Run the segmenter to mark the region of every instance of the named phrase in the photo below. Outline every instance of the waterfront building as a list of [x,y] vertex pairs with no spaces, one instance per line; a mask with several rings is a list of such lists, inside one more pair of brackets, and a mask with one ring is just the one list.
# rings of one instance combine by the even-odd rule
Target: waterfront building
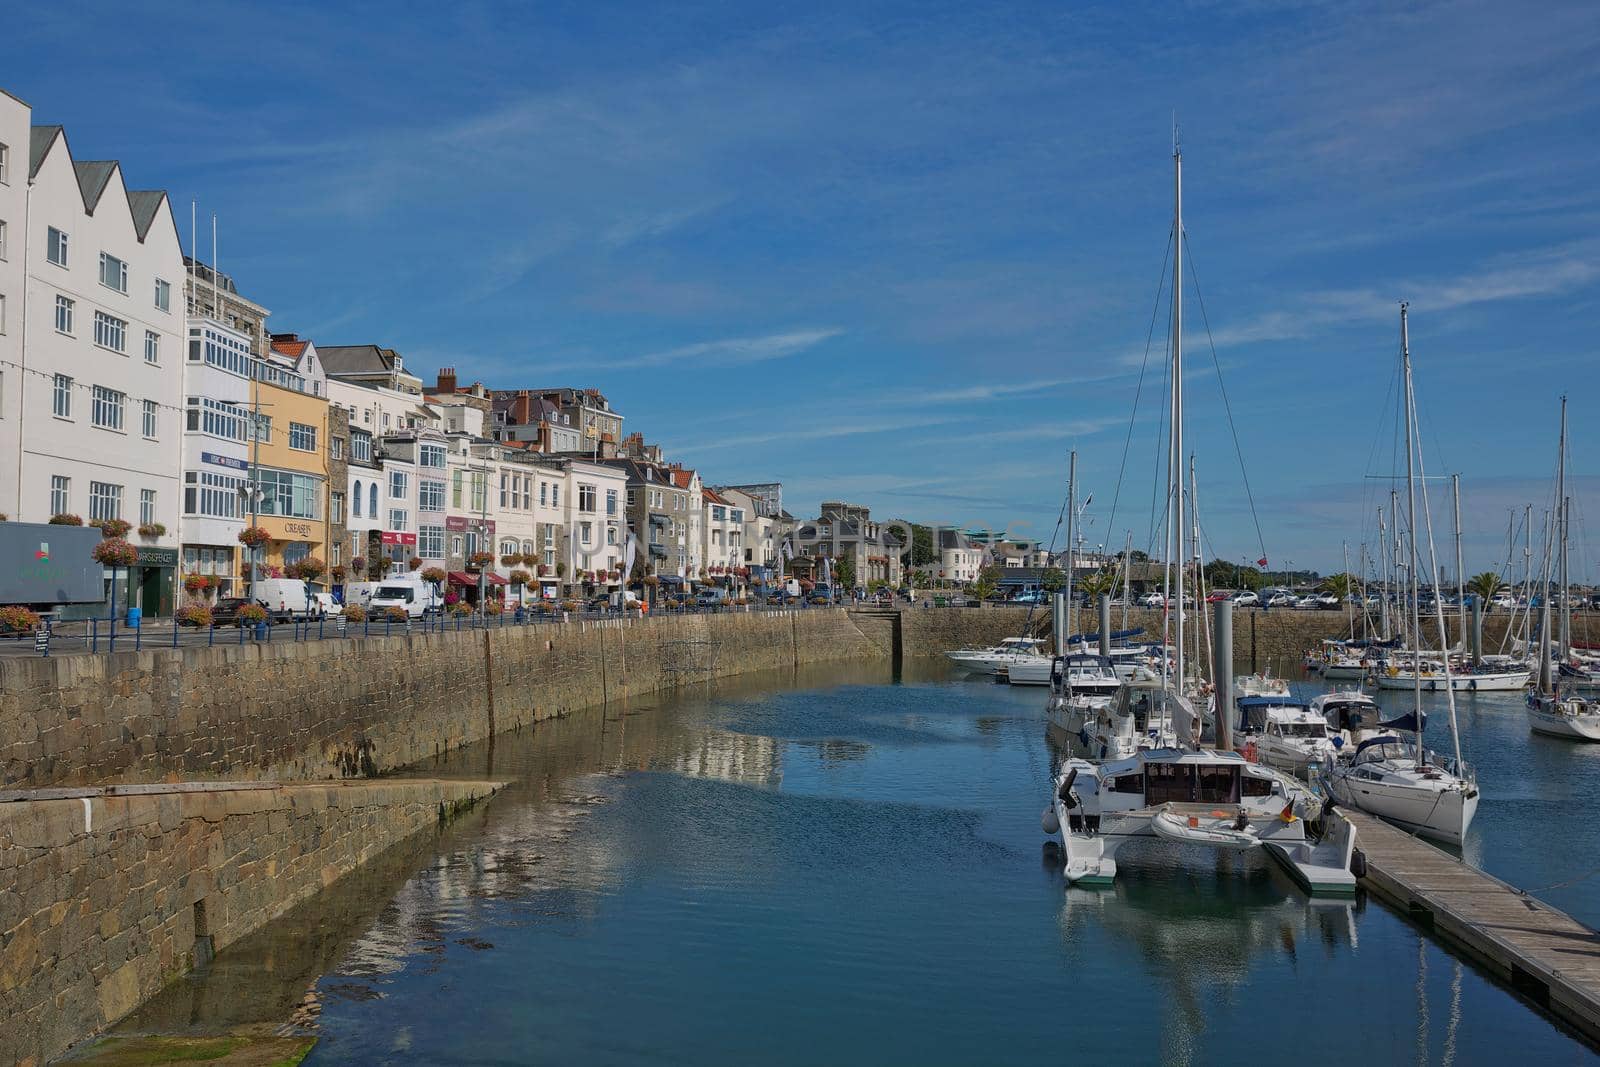
[[[326,346],[320,351],[327,378],[406,394],[420,400],[422,393],[422,381],[404,369],[403,359],[396,350],[373,344],[350,346]],[[392,427],[372,425],[365,427],[375,433],[385,432]]]
[[211,591],[217,596],[241,595],[241,552],[238,534],[245,528],[248,510],[251,433],[251,383],[256,357],[251,354],[249,336],[212,318],[191,315],[187,322],[188,339],[182,372],[184,400],[182,535],[182,570],[212,578],[219,584]]
[[710,577],[731,576],[745,566],[744,545],[745,516],[743,507],[709,487],[702,490],[703,506],[701,553]]
[[540,389],[486,390],[478,383],[461,390],[454,367],[440,369],[433,394],[439,395],[487,396],[490,414],[489,433],[497,440],[522,443],[546,453],[588,453],[592,458],[607,459],[619,457],[623,416],[611,409],[607,398],[597,389],[560,388]]
[[32,126],[30,105],[0,91],[0,456],[0,510],[17,521],[46,522],[55,514],[77,514],[86,521],[120,519],[131,524],[140,562],[117,573],[119,601],[154,615],[169,612],[176,600],[182,448],[181,425],[183,310],[177,301],[184,271],[180,244],[168,197],[160,190],[130,190],[118,161],[75,161],[62,126]]
[[186,254],[184,258],[187,314],[192,318],[208,319],[246,336],[250,354],[261,359],[268,351],[272,337],[267,331],[269,309],[239,294],[233,277]]
[[326,512],[328,497],[328,404],[325,375],[317,349],[309,339],[271,343],[264,358],[251,361],[251,415],[249,523],[267,531],[268,541],[254,551],[257,573],[271,575],[311,555],[327,561],[330,530]]
[[581,431],[570,423],[571,414],[563,413],[553,401],[525,390],[513,392],[499,391],[492,394],[490,436],[503,442],[520,444],[529,449],[549,454],[574,453],[581,450],[583,441]]
[[688,511],[689,489],[678,487],[672,467],[632,458],[620,457],[600,462],[625,474],[625,519],[638,547],[635,557],[633,578],[652,574],[663,578],[665,585],[681,585],[690,572],[684,518]]
[[902,537],[887,525],[872,521],[869,507],[838,501],[822,502],[818,519],[798,525],[792,536],[796,557],[789,565],[797,572],[808,571],[813,575],[821,572],[815,561],[825,558],[831,561],[830,573],[843,584],[840,578],[841,563],[847,563],[847,570],[853,573],[855,588],[865,588],[875,581],[883,581],[898,587],[902,580],[900,555],[904,548]]

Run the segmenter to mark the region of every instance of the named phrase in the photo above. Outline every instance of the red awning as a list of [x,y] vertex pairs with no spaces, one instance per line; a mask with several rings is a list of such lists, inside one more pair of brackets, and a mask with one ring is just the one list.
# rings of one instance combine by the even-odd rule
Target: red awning
[[[465,587],[475,587],[479,584],[477,575],[469,572],[449,572],[447,577],[450,584]],[[485,574],[487,584],[494,585],[509,585],[509,580],[490,571]]]

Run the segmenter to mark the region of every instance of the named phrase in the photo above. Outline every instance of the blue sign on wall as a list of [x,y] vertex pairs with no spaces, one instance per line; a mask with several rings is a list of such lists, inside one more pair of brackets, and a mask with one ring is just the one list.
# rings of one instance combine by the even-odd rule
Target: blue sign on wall
[[202,452],[201,456],[202,462],[247,472],[249,468],[248,461],[206,452]]

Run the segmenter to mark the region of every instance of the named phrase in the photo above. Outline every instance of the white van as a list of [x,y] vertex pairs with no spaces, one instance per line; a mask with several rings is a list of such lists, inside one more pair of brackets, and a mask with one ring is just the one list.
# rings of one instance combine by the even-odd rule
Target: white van
[[392,607],[403,608],[413,619],[442,609],[442,601],[433,584],[413,577],[404,576],[380,582],[367,603],[368,611],[376,615]]
[[366,607],[372,596],[383,583],[362,581],[345,583],[343,590],[343,602],[347,607],[352,605]]
[[254,598],[266,606],[274,621],[287,621],[314,617],[323,609],[313,594],[308,594],[306,583],[301,579],[267,578],[255,581],[253,591]]

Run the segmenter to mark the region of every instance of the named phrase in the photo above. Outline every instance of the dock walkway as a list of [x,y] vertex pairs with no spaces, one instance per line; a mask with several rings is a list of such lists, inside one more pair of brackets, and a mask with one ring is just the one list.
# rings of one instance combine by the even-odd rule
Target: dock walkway
[[1368,814],[1341,808],[1341,814],[1358,828],[1358,847],[1365,853],[1368,867],[1361,884],[1462,948],[1522,994],[1582,1033],[1589,1041],[1600,1044],[1600,933],[1553,907]]

